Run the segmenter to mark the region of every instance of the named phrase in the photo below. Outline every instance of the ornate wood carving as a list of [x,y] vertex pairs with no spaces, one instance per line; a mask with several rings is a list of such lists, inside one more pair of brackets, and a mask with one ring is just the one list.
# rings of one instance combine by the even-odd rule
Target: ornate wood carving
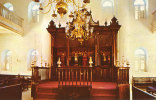
[[[103,26],[100,26],[98,21],[96,22],[94,22],[92,18],[90,21],[90,25],[94,27],[94,34],[93,38],[91,38],[83,42],[82,45],[76,40],[72,40],[67,38],[66,39],[65,28],[60,26],[57,29],[53,21],[50,21],[50,23],[47,29],[50,34],[52,35],[54,44],[54,48],[53,52],[54,64],[52,65],[56,66],[57,64],[58,57],[60,57],[63,55],[64,55],[67,61],[66,62],[66,66],[70,66],[74,65],[70,63],[74,62],[75,56],[76,56],[82,60],[84,55],[87,56],[87,63],[89,57],[92,56],[93,60],[93,66],[96,66],[94,70],[93,69],[93,74],[95,74],[95,76],[99,77],[99,79],[105,78],[105,76],[109,76],[111,78],[109,79],[114,79],[114,68],[115,62],[117,58],[117,35],[119,28],[120,30],[121,25],[120,25],[115,17],[113,17],[109,26],[106,21]],[[100,73],[97,73],[97,70],[100,69]],[[95,80],[98,80],[96,77]]]

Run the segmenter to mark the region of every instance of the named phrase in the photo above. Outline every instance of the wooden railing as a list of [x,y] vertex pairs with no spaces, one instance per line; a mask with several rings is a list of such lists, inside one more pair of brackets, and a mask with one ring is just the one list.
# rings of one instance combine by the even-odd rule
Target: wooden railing
[[50,72],[50,68],[46,67],[42,67],[34,66],[36,67],[32,67],[32,80],[31,91],[31,95],[34,99],[35,95],[36,87],[39,83],[49,80],[50,80],[49,74]]
[[58,79],[58,84],[59,88],[61,86],[92,86],[92,68],[90,67],[59,67],[61,68],[56,68],[56,74],[58,75],[56,75]]
[[49,74],[50,71],[48,67],[32,67],[32,81],[36,83],[43,81],[45,81],[50,79]]
[[11,11],[10,11],[5,7],[1,4],[0,5],[0,16],[1,16],[9,20],[15,24],[19,25],[19,26],[23,27],[23,22],[24,20],[20,17],[16,15]]

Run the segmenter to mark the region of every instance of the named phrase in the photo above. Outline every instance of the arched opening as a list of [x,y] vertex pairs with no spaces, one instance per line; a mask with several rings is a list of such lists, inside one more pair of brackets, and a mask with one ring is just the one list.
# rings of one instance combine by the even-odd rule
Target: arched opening
[[5,3],[4,5],[8,10],[13,11],[14,11],[13,5],[10,3]]
[[29,4],[28,9],[28,17],[30,21],[36,23],[34,22],[39,22],[39,3],[33,2],[33,1]]
[[147,54],[144,49],[140,48],[136,50],[135,53],[135,69],[136,71],[145,72],[146,70],[147,56]]
[[112,1],[108,0],[106,1],[104,1],[102,5],[104,7],[111,7],[112,9],[113,5]]
[[143,0],[136,0],[134,1],[135,13],[135,19],[144,19],[146,14],[146,2]]
[[34,49],[33,49],[28,52],[27,61],[27,66],[28,70],[31,70],[31,66],[34,65],[38,66],[36,65],[38,65],[39,55],[38,51]]
[[2,52],[1,61],[1,65],[3,70],[7,70],[7,71],[11,69],[12,59],[12,52],[10,50],[6,50]]
[[106,16],[105,16],[107,20],[111,20],[109,19],[112,18],[114,15],[114,1],[112,0],[102,0],[102,6],[103,12],[104,12]]

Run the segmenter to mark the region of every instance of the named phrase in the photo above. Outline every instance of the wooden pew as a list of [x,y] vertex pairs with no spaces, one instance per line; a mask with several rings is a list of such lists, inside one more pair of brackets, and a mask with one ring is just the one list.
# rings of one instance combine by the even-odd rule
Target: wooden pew
[[155,97],[151,94],[138,88],[134,86],[132,86],[133,98],[133,100],[156,100],[156,97]]
[[3,100],[22,100],[22,88],[21,84],[14,84],[16,85],[12,85],[0,87],[0,99]]
[[3,86],[7,86],[17,84],[21,84],[22,86],[22,90],[28,89],[28,87],[31,87],[31,76],[27,75],[12,75],[0,74],[0,87]]

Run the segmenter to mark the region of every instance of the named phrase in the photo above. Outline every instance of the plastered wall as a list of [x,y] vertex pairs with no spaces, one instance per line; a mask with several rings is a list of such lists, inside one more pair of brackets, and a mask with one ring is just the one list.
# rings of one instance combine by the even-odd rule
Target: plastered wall
[[[103,0],[89,0],[92,2],[87,6],[92,12],[93,20],[98,21],[99,19],[100,25],[104,25],[105,20],[106,21],[110,22],[110,20],[113,16],[117,17],[117,18],[119,22],[122,26],[118,34],[118,59],[121,63],[122,59],[122,55],[123,56],[130,62],[130,68],[131,76],[155,76],[156,66],[156,32],[152,33],[151,28],[152,17],[152,13],[156,10],[156,0],[147,0],[147,14],[145,19],[141,20],[135,20],[134,15],[134,8],[133,1],[135,0],[114,0],[113,3],[113,13],[112,10],[109,11],[102,7],[102,4]],[[32,0],[1,0],[0,3],[4,4],[5,2],[9,2],[13,4],[14,6],[14,11],[16,14],[24,19],[24,34],[25,35],[21,36],[10,34],[0,34],[0,52],[1,54],[3,50],[8,49],[12,51],[13,51],[13,58],[12,70],[10,71],[5,71],[1,70],[0,73],[21,73],[30,74],[30,71],[27,70],[27,64],[26,62],[27,58],[27,54],[31,49],[35,49],[39,51],[40,55],[42,54],[43,58],[47,60],[49,64],[50,62],[51,64],[51,52],[50,48],[51,42],[51,37],[49,33],[48,33],[46,29],[51,19],[51,14],[40,14],[40,22],[38,23],[33,23],[29,22],[28,13],[28,6],[31,1]],[[134,63],[135,59],[134,53],[137,48],[144,48],[146,51],[147,55],[146,72],[136,72]],[[55,21],[57,22],[57,25],[59,21],[64,24],[61,25],[64,26],[66,18],[66,16],[64,19]]]

